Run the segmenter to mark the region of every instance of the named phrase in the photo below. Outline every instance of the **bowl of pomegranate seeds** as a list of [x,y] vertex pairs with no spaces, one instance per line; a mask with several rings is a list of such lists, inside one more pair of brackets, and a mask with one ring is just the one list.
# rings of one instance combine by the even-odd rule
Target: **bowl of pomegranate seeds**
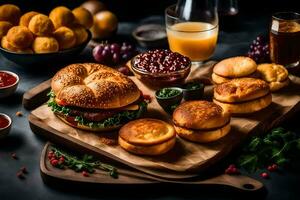
[[187,57],[175,52],[168,50],[158,49],[156,50],[152,50],[136,55],[131,61],[131,68],[134,73],[136,77],[149,87],[153,88],[169,86],[175,86],[180,84],[184,82],[190,72],[191,66],[191,60]]

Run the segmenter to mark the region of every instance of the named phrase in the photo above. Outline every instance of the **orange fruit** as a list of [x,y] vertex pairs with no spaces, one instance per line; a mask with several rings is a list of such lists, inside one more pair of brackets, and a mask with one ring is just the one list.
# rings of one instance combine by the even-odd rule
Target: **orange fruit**
[[118,20],[115,14],[109,11],[101,11],[94,16],[94,24],[92,28],[93,38],[99,38],[99,39],[108,37],[112,35],[117,29],[118,24]]

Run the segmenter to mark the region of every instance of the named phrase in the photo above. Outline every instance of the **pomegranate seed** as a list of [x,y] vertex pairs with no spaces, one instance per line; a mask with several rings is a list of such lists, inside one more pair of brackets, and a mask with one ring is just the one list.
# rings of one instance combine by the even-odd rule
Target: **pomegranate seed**
[[17,160],[18,158],[16,154],[17,153],[12,153],[11,156],[13,159]]
[[25,174],[29,173],[28,172],[26,167],[24,166],[20,168],[20,171]]
[[49,152],[48,155],[49,160],[50,159],[54,157],[55,156],[53,152]]
[[88,177],[89,175],[86,171],[82,171],[82,175],[85,177]]
[[20,172],[17,172],[16,176],[20,179],[25,179],[25,177],[23,173],[21,172],[23,171],[18,171]]
[[268,179],[269,178],[269,174],[265,172],[264,172],[260,174],[261,177],[265,179]]
[[143,99],[149,102],[150,103],[152,98],[151,97],[150,95],[144,94],[143,95]]
[[53,166],[57,166],[58,164],[58,160],[56,159],[54,159],[50,161],[51,165]]

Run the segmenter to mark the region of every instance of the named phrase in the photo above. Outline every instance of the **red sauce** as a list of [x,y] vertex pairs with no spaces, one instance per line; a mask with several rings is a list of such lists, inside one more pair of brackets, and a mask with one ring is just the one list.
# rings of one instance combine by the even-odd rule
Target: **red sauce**
[[17,78],[14,76],[8,73],[4,72],[0,72],[0,88],[2,87],[6,87],[12,85],[17,82]]
[[9,124],[9,120],[5,117],[1,115],[0,116],[0,128],[4,128],[8,126]]

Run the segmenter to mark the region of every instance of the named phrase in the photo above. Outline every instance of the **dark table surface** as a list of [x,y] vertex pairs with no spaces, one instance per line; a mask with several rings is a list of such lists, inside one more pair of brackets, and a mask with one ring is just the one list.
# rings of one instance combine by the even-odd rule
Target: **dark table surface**
[[[104,188],[100,188],[95,191],[80,189],[75,189],[66,186],[59,189],[45,185],[41,178],[39,168],[39,163],[41,151],[46,141],[36,136],[31,131],[27,119],[28,112],[21,105],[23,93],[45,80],[51,78],[55,71],[48,67],[41,66],[33,72],[29,72],[23,68],[7,60],[0,55],[0,69],[10,70],[17,73],[20,77],[20,83],[17,92],[9,98],[4,100],[0,100],[0,112],[6,113],[12,117],[13,123],[10,135],[5,139],[0,141],[0,200],[13,199],[70,199],[74,200],[79,199],[165,199],[241,199],[249,198],[264,199],[299,199],[300,193],[299,187],[300,179],[300,171],[286,171],[282,173],[273,173],[271,179],[267,180],[262,180],[259,176],[259,172],[250,175],[254,178],[257,178],[265,184],[266,189],[258,193],[253,194],[245,193],[238,193],[234,191],[226,189],[197,188],[192,190],[188,188],[169,189],[160,187],[156,187],[138,188],[134,187],[121,189],[114,189],[113,186]],[[269,24],[269,16],[249,16],[244,18],[239,26],[238,31],[220,32],[218,44],[214,57],[211,59],[220,59],[231,56],[245,54],[251,41],[259,34],[267,31]],[[124,36],[129,35],[136,24],[126,23],[122,23],[119,28],[119,34]],[[21,166],[26,166],[29,172],[25,180],[20,180],[15,176]],[[285,125],[292,129],[300,130],[300,126],[297,122],[297,116],[296,116]],[[81,60],[91,60],[90,54],[91,49],[86,48],[79,58]],[[20,159],[16,160],[11,158],[12,151],[16,153]],[[25,115],[21,117],[15,116],[16,111],[22,111]],[[74,62],[79,61],[75,57]]]

